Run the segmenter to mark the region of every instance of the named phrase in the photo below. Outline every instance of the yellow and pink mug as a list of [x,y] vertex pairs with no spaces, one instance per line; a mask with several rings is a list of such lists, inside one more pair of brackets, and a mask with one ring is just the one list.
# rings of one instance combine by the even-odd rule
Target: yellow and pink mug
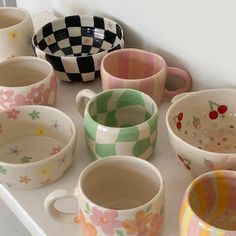
[[[166,61],[161,56],[154,53],[143,50],[132,48],[122,49],[114,51],[108,54],[102,59],[101,64],[100,70],[101,74],[102,84],[103,91],[110,89],[119,88],[130,88],[139,90],[147,94],[152,97],[155,101],[157,105],[159,105],[163,97],[170,98],[174,97],[176,95],[190,90],[192,84],[192,80],[190,74],[186,71],[180,68],[176,67],[168,67]],[[182,85],[178,88],[173,90],[169,90],[166,88],[166,82],[167,76],[172,76],[172,78],[178,78],[182,80]]]
[[220,236],[235,236],[236,234],[236,172],[229,170],[218,170],[216,171],[208,172],[195,179],[189,186],[186,191],[183,199],[179,218],[180,236]]

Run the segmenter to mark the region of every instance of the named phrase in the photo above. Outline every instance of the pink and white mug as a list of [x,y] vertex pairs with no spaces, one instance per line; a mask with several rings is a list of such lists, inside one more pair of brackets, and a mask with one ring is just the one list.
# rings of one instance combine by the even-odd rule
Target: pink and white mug
[[22,57],[18,57],[4,61],[0,63],[0,111],[13,107],[21,105],[34,105],[32,104],[40,105],[55,106],[56,102],[57,88],[57,83],[53,68],[50,63],[42,59],[34,57],[28,56],[24,56]]
[[[100,70],[101,72],[102,86],[103,90],[106,90],[116,88],[130,88],[139,90],[147,94],[153,98],[158,106],[161,101],[163,96],[167,98],[171,98],[178,94],[190,90],[192,83],[192,79],[188,72],[184,70],[177,67],[168,67],[165,61],[161,56],[154,53],[143,50],[132,48],[122,49],[111,52],[104,57],[101,62],[101,66]],[[171,75],[179,78],[184,81],[183,86],[175,90],[169,90],[165,87],[167,75]]]

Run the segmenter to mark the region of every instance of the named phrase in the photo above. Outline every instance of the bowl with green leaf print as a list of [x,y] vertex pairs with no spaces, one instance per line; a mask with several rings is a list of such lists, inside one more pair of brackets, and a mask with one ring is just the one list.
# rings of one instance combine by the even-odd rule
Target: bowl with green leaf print
[[76,97],[77,110],[84,118],[84,125],[86,142],[89,150],[90,150],[94,159],[98,159],[109,156],[116,155],[128,155],[138,157],[144,159],[148,159],[152,156],[155,149],[157,132],[158,109],[153,99],[148,95],[137,90],[129,89],[111,89],[97,94],[88,89],[79,91]]
[[39,105],[26,105],[7,109],[1,112],[0,113],[0,182],[10,187],[21,189],[29,189],[46,186],[61,177],[72,162],[75,148],[76,136],[75,126],[71,119],[65,114],[57,109],[51,107]]

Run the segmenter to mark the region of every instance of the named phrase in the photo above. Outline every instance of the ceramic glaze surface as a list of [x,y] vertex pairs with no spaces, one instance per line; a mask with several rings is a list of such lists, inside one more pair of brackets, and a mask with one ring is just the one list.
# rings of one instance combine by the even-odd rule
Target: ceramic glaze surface
[[39,106],[19,106],[19,107],[6,110],[0,114],[0,170],[1,168],[0,178],[1,182],[6,183],[17,188],[33,188],[48,184],[54,181],[60,176],[61,176],[71,163],[73,156],[75,137],[75,128],[72,121],[63,113],[58,110],[49,107]]
[[24,57],[26,56],[9,59],[1,63],[0,64],[0,111],[5,110],[5,109],[22,105],[31,105],[36,104],[41,105],[54,106],[56,105],[57,91],[57,83],[55,75],[52,66],[47,62],[39,58],[31,57]]
[[207,171],[218,169],[231,169],[236,170],[236,133],[235,124],[236,120],[235,115],[236,111],[234,103],[234,98],[236,94],[236,91],[232,89],[217,89],[213,90],[202,91],[190,94],[178,100],[172,105],[167,113],[167,124],[169,132],[170,141],[179,159],[182,161],[186,168],[196,175],[202,174]]
[[32,20],[30,14],[25,10],[20,8],[8,7],[1,7],[0,10],[1,19],[0,20],[0,35],[1,41],[0,50],[1,52],[0,57],[0,61],[3,61],[7,59],[19,56],[33,56],[33,51],[31,41],[34,32]]
[[33,43],[36,55],[49,61],[53,66],[56,72],[57,77],[63,80],[75,82],[78,81],[89,81],[95,79],[99,74],[101,60],[104,55],[109,52],[118,49],[123,48],[124,44],[123,35],[123,30],[118,24],[111,20],[103,17],[79,15],[75,15],[58,19],[45,25],[36,34],[33,39]]
[[[94,162],[84,169],[80,176],[78,185],[73,194],[63,190],[58,190],[50,194],[45,200],[45,209],[51,216],[57,220],[70,222],[70,219],[73,215],[72,221],[81,224],[84,236],[97,236],[101,235],[118,236],[138,236],[143,235],[154,236],[158,236],[162,230],[164,219],[164,187],[162,177],[156,168],[149,163],[143,160],[127,156],[112,156]],[[56,209],[54,204],[59,198],[76,197],[79,205],[79,211],[77,216],[74,214],[66,214]]]
[[85,134],[87,145],[95,159],[97,159],[112,155],[130,155],[146,159],[151,157],[155,149],[157,133],[157,122],[158,116],[156,104],[150,97],[145,94],[135,90],[127,89],[116,89],[101,93],[96,96],[87,104],[84,116]]
[[220,153],[236,153],[236,129],[235,124],[236,120],[234,112],[232,113],[225,104],[221,105],[216,101],[206,100],[204,107],[197,104],[192,106],[188,111],[184,112],[180,112],[173,117],[172,123],[173,129],[176,135],[190,144],[201,149],[208,151]]
[[180,224],[180,235],[183,236],[214,235],[231,236],[236,235],[236,207],[235,203],[236,193],[236,173],[232,171],[213,171],[201,176],[192,183],[188,188],[183,199],[179,220]]
[[[118,88],[130,88],[139,90],[149,95],[156,101],[157,105],[159,105],[161,101],[163,96],[168,97],[172,97],[177,94],[188,91],[191,87],[191,78],[189,74],[185,71],[179,68],[173,67],[168,67],[164,59],[160,56],[156,54],[146,51],[138,49],[128,48],[130,49],[123,49],[112,52],[106,55],[103,59],[101,63],[101,70],[102,86],[104,91],[109,89]],[[170,90],[165,89],[165,86],[167,75],[173,75],[173,78],[178,78],[182,80],[183,84],[179,89]]]

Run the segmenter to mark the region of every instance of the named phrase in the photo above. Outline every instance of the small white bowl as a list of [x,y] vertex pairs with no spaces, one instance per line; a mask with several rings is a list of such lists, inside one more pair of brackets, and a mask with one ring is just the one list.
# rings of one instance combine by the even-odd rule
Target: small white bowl
[[6,184],[11,187],[22,189],[28,189],[35,188],[47,185],[53,182],[61,176],[70,165],[73,159],[75,149],[76,137],[76,130],[73,121],[65,114],[57,109],[48,106],[32,105],[27,105],[8,109],[0,112],[0,182]]

